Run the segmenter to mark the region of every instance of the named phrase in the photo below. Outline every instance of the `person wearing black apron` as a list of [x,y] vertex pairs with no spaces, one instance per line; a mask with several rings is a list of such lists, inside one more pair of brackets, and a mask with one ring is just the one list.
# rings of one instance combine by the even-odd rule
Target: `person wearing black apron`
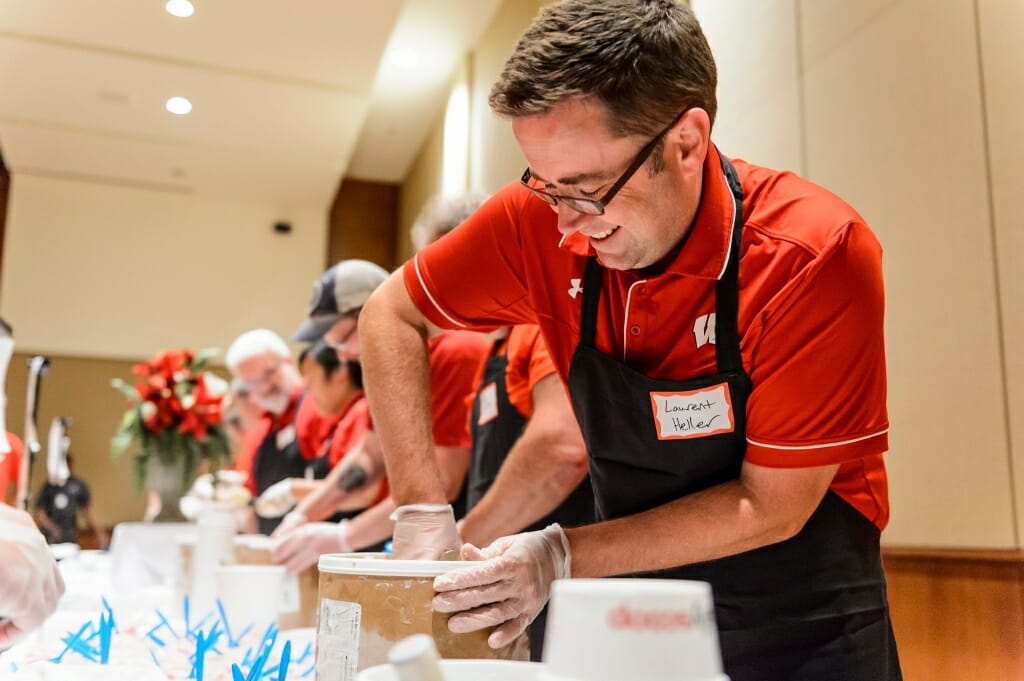
[[[510,400],[506,381],[509,363],[507,352],[510,333],[495,341],[485,365],[479,389],[474,397],[471,413],[472,456],[466,482],[468,512],[472,511],[490,489],[509,453],[522,435],[528,421]],[[565,527],[572,527],[591,523],[595,520],[593,491],[589,479],[585,478],[556,509],[519,531],[539,530],[552,523],[558,523]],[[547,607],[532,621],[530,633],[531,659],[538,662],[542,655],[547,615]]]
[[[253,473],[257,497],[279,481],[296,477],[305,477],[308,471],[310,477],[321,478],[328,472],[327,461],[323,455],[313,460],[305,460],[300,449],[293,417],[282,422],[275,422],[257,449],[253,462]],[[257,527],[260,534],[270,535],[280,522],[282,518],[265,518],[257,515]],[[291,410],[291,414],[298,414],[305,396],[304,392],[298,398]]]
[[[902,678],[888,611],[886,588],[879,555],[879,528],[830,490],[800,532],[791,539],[725,558],[661,571],[643,576],[707,581],[711,583],[725,671],[732,681],[801,680],[896,681]],[[739,262],[742,224],[742,189],[730,161],[721,156],[736,208],[729,262],[715,289],[717,374],[680,382],[648,378],[595,349],[594,341],[603,269],[593,257],[588,260],[584,277],[580,339],[568,373],[570,393],[587,446],[599,521],[635,514],[738,477],[746,449],[745,412],[752,385],[743,368],[737,324]],[[659,440],[650,425],[651,393],[705,389],[722,385],[731,397],[736,427],[730,432],[691,439]]]

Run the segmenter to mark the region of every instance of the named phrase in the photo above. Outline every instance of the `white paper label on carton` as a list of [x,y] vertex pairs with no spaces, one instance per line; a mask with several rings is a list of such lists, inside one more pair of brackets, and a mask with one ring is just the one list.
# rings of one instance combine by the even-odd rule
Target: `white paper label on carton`
[[347,602],[323,598],[320,603],[319,624],[317,643],[316,681],[356,681],[357,676],[361,607],[358,603]]
[[282,588],[280,596],[279,611],[282,614],[288,614],[298,612],[300,608],[300,595],[299,584],[297,575],[287,575],[282,583]]

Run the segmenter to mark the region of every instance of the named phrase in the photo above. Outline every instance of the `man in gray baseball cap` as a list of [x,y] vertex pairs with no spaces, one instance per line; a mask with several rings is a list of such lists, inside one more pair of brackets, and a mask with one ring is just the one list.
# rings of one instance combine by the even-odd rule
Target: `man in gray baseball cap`
[[387,270],[369,261],[358,259],[348,259],[341,261],[326,271],[314,284],[313,291],[308,310],[308,318],[298,329],[293,336],[293,340],[300,342],[314,342],[324,337],[337,323],[351,318],[353,328],[359,311],[370,295],[388,276]]

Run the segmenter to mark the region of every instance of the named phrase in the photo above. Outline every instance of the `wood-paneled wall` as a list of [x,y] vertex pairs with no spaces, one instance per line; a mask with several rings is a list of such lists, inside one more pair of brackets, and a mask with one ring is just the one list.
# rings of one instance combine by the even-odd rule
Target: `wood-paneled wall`
[[344,179],[339,187],[329,214],[327,261],[325,268],[347,258],[362,258],[376,263],[389,270],[394,268],[398,225],[399,185],[350,179]]
[[904,549],[889,547],[883,553],[893,624],[905,679],[910,681],[1024,681],[1024,551],[979,551]]

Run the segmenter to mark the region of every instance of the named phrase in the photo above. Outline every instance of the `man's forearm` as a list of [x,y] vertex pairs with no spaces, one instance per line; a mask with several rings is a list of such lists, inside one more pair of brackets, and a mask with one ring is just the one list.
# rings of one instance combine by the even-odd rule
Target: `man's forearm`
[[330,471],[328,475],[316,489],[298,503],[297,509],[310,521],[324,520],[340,509],[345,510],[361,508],[372,502],[375,497],[374,488],[383,475],[383,468],[368,472],[365,462],[360,457],[358,451],[354,451],[349,455],[353,458],[343,460]]
[[663,569],[710,560],[736,554],[788,539],[799,531],[825,494],[838,466],[796,469],[769,469],[745,464],[740,480],[725,483],[679,499],[643,513],[567,531],[571,549],[572,577],[600,577]]
[[460,533],[463,540],[480,546],[486,546],[499,537],[517,533],[552,512],[570,495],[587,475],[586,449],[564,442],[558,442],[546,437],[533,437],[527,432],[512,448],[491,488],[461,523]]
[[362,351],[363,378],[375,429],[381,441],[393,497],[398,505],[416,503],[446,503],[446,497],[433,449],[430,415],[430,393],[428,352],[426,343],[428,328],[408,297],[399,271],[380,286],[363,309],[359,322]]
[[346,539],[353,550],[360,550],[387,540],[393,535],[394,523],[389,517],[396,507],[392,497],[388,498],[367,510],[349,521],[346,530]]

